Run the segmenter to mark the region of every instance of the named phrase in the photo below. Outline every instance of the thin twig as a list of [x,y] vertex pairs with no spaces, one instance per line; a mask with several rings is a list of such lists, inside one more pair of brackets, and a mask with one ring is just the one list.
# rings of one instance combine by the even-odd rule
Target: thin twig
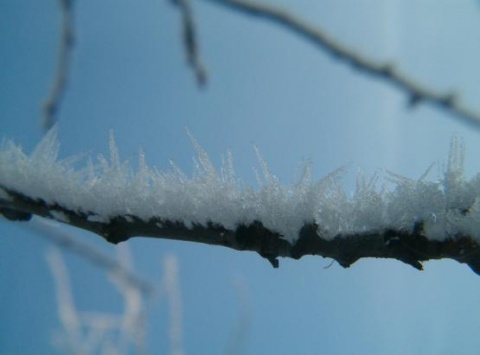
[[248,337],[252,330],[252,309],[246,280],[242,277],[236,277],[234,280],[234,285],[237,292],[239,304],[239,311],[233,328],[225,348],[224,354],[233,355],[240,355],[246,353],[246,349]]
[[413,78],[401,73],[393,64],[378,62],[359,53],[329,36],[326,32],[319,28],[307,23],[284,10],[274,6],[245,0],[207,0],[216,4],[256,17],[274,22],[304,38],[328,53],[334,58],[345,62],[355,69],[376,78],[384,80],[407,94],[409,107],[414,107],[423,102],[428,103],[443,111],[453,115],[467,123],[480,129],[480,114],[464,106],[455,92],[447,92],[443,93],[423,85]]
[[203,87],[207,81],[207,72],[201,60],[199,52],[199,47],[197,33],[190,2],[189,0],[172,0],[172,3],[178,7],[182,14],[182,21],[183,31],[182,36],[188,63],[194,71],[199,87]]
[[165,257],[163,264],[164,268],[163,287],[166,294],[169,307],[169,326],[168,335],[171,355],[184,355],[185,353],[183,346],[183,325],[182,316],[183,312],[182,307],[182,300],[181,291],[179,285],[179,267],[177,258],[174,254],[170,254]]
[[56,71],[50,92],[44,102],[43,107],[43,120],[42,125],[45,130],[50,129],[55,123],[57,114],[66,89],[71,63],[71,55],[74,44],[73,7],[73,0],[59,0],[61,11],[62,23],[57,66]]
[[[143,291],[131,283],[120,273],[116,272],[112,274],[110,279],[122,294],[124,301],[124,310],[122,314],[112,314],[100,312],[87,312],[78,310],[75,304],[67,268],[58,248],[53,248],[46,257],[56,283],[57,289],[58,310],[63,329],[57,338],[57,343],[64,350],[77,354],[96,354],[102,349],[109,348],[108,353],[121,354],[126,354],[133,344],[135,354],[141,353],[145,355],[146,351],[145,337],[146,323]],[[125,256],[116,260],[125,270],[129,266]]]

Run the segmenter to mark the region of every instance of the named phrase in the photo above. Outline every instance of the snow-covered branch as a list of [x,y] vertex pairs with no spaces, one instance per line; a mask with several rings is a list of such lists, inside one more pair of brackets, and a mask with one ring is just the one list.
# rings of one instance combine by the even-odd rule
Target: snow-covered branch
[[355,70],[371,76],[373,78],[383,80],[402,91],[407,95],[409,107],[414,107],[421,103],[428,103],[445,112],[452,115],[477,128],[480,127],[480,113],[474,111],[463,105],[455,92],[442,92],[426,86],[401,71],[392,63],[387,62],[383,63],[367,57],[330,36],[327,32],[317,26],[313,25],[274,5],[250,0],[207,0],[220,6],[278,24],[283,28],[296,34],[313,44],[334,58],[349,65]]
[[0,153],[0,213],[10,220],[26,220],[32,214],[66,223],[96,233],[112,243],[119,243],[135,236],[162,238],[195,242],[257,252],[277,267],[279,257],[300,258],[305,255],[316,255],[332,258],[346,268],[362,257],[395,258],[421,270],[421,262],[432,259],[450,258],[469,265],[475,272],[480,273],[480,175],[466,181],[463,175],[463,148],[457,141],[453,142],[445,174],[437,183],[410,179],[394,174],[390,174],[391,186],[379,188],[375,182],[359,179],[355,194],[350,198],[339,183],[340,170],[318,181],[312,181],[310,169],[306,168],[299,182],[291,186],[285,186],[270,172],[265,162],[260,160],[264,175],[257,189],[242,187],[235,174],[231,157],[227,159],[220,171],[216,170],[205,151],[191,138],[197,151],[197,166],[193,177],[188,177],[174,165],[170,171],[162,172],[148,167],[142,154],[136,172],[121,160],[112,136],[110,143],[110,160],[100,157],[97,164],[90,163],[82,170],[74,170],[71,160],[58,161],[57,131],[53,128],[31,155],[27,155],[17,146],[12,143],[5,144]]

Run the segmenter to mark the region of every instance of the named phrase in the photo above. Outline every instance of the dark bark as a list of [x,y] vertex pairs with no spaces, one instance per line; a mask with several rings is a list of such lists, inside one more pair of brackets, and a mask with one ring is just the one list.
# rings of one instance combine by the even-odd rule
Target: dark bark
[[246,250],[253,251],[265,258],[275,267],[279,266],[278,257],[287,257],[298,259],[305,255],[316,255],[334,259],[342,266],[347,268],[361,258],[369,257],[397,259],[422,271],[422,261],[447,258],[466,264],[476,273],[480,275],[480,246],[473,238],[463,235],[457,235],[442,241],[430,240],[424,233],[422,222],[417,223],[412,231],[397,230],[389,229],[349,235],[339,235],[328,240],[322,237],[321,227],[313,223],[306,223],[300,231],[298,241],[293,246],[279,234],[264,227],[260,220],[247,225],[238,225],[235,230],[229,230],[218,224],[210,223],[206,226],[194,223],[190,227],[181,221],[165,220],[159,216],[146,221],[133,215],[117,216],[105,222],[99,221],[96,214],[90,211],[73,211],[57,204],[49,204],[42,200],[35,199],[2,187],[8,198],[0,198],[0,214],[11,220],[27,220],[33,215],[53,219],[60,213],[66,218],[61,222],[98,234],[108,241],[115,244],[137,236],[187,241],[226,247],[241,251]]

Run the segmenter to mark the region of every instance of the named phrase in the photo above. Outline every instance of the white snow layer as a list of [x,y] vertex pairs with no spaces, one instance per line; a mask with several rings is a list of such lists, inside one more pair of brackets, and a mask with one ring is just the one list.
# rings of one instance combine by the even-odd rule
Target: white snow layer
[[174,163],[169,171],[160,171],[146,166],[143,153],[139,155],[139,168],[135,171],[125,162],[121,162],[113,135],[110,139],[110,160],[100,156],[97,162],[88,161],[85,168],[76,171],[72,165],[77,159],[58,160],[57,128],[53,128],[43,139],[31,155],[26,155],[19,146],[9,141],[3,143],[0,152],[0,186],[51,204],[55,203],[69,210],[89,213],[89,220],[107,222],[111,217],[132,215],[147,221],[153,217],[183,222],[187,225],[217,223],[232,231],[240,224],[248,224],[256,220],[261,221],[265,227],[279,233],[293,244],[298,238],[299,231],[305,223],[317,222],[321,236],[327,240],[339,235],[382,231],[388,229],[411,231],[416,222],[423,221],[427,238],[440,240],[460,234],[480,239],[480,174],[468,181],[463,176],[464,149],[458,141],[453,139],[450,155],[444,176],[437,182],[428,182],[423,179],[413,180],[391,173],[386,176],[389,187],[380,187],[375,177],[369,180],[358,178],[356,191],[350,197],[338,181],[345,171],[341,168],[318,181],[312,181],[310,168],[306,167],[302,178],[293,186],[285,186],[270,172],[266,163],[259,157],[262,171],[257,189],[244,187],[235,174],[230,154],[219,171],[215,169],[207,154],[192,137],[197,154],[194,174],[189,178]]

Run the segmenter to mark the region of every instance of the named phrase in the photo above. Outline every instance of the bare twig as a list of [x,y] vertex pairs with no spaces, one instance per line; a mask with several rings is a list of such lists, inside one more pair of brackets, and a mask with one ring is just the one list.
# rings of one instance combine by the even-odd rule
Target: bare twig
[[44,102],[43,107],[43,120],[42,125],[45,130],[49,129],[54,125],[59,108],[66,89],[71,62],[71,54],[74,44],[73,8],[73,0],[59,0],[61,11],[62,22],[61,29],[61,33],[58,56],[58,61],[56,71],[50,92]]
[[207,72],[200,58],[197,34],[190,2],[189,0],[172,0],[172,3],[178,7],[182,14],[183,40],[188,63],[194,71],[199,86],[202,87],[207,83]]
[[414,107],[423,102],[428,103],[443,111],[453,115],[467,123],[480,129],[480,114],[464,106],[455,92],[447,92],[443,93],[418,83],[415,79],[406,75],[397,69],[393,64],[378,62],[359,53],[329,36],[326,32],[319,28],[307,23],[284,10],[274,6],[246,0],[207,0],[216,4],[253,16],[273,22],[309,41],[335,58],[345,62],[355,69],[378,79],[382,79],[406,93],[409,107]]

